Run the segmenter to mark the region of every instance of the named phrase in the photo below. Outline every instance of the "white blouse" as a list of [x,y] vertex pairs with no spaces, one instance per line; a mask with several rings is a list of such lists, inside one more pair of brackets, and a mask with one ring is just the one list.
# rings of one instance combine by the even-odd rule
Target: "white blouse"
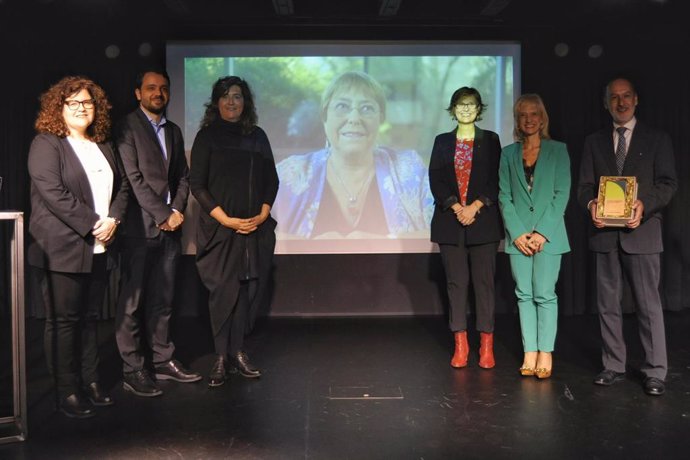
[[[85,170],[92,193],[95,211],[101,219],[108,217],[113,187],[113,182],[114,178],[113,173],[108,162],[97,144],[91,141],[74,139],[69,136],[67,138],[69,142]],[[94,247],[94,254],[104,253],[107,250],[104,244],[96,239]]]

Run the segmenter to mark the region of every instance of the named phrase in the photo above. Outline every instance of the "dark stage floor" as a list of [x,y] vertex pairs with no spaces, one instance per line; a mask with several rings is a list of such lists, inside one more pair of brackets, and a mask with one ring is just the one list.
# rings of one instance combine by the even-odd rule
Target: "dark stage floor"
[[[637,458],[642,459],[689,458],[690,443],[690,312],[666,314],[670,364],[666,395],[652,398],[644,394],[634,368],[641,360],[634,317],[626,319],[631,367],[628,380],[609,388],[594,386],[591,379],[600,370],[598,322],[595,316],[563,317],[560,322],[553,378],[543,381],[517,375],[522,356],[517,317],[508,314],[497,318],[496,345],[497,368],[489,371],[478,368],[475,353],[467,369],[455,370],[449,367],[451,339],[442,318],[342,319],[272,319],[260,322],[248,342],[247,351],[266,373],[260,380],[252,381],[234,377],[224,386],[210,390],[205,382],[194,384],[163,383],[164,396],[144,399],[123,392],[119,378],[119,361],[112,338],[112,323],[104,322],[102,356],[104,382],[112,390],[117,405],[100,409],[95,419],[71,420],[51,411],[52,395],[41,351],[41,322],[29,320],[29,441],[0,446],[1,459],[217,459],[435,459],[494,458],[579,459]],[[202,319],[184,318],[176,322],[178,357],[206,375],[213,361],[208,329]],[[473,346],[479,340],[471,334]]]

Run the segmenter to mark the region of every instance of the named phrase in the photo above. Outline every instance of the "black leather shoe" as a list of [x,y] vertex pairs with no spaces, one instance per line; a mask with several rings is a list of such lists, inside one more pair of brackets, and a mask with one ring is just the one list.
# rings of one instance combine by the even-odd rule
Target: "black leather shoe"
[[173,359],[167,362],[155,365],[155,378],[158,380],[173,380],[178,382],[187,383],[196,382],[202,379],[202,377],[199,373],[193,372],[185,368],[179,361]]
[[96,406],[109,406],[114,404],[114,402],[110,395],[105,392],[97,382],[93,382],[84,388],[84,391],[91,403]]
[[248,355],[241,351],[231,357],[231,358],[234,369],[234,371],[239,372],[239,374],[246,378],[258,378],[262,375],[261,371],[253,367],[249,361]]
[[96,415],[95,409],[92,403],[86,398],[76,393],[71,395],[70,395],[62,400],[59,405],[59,410],[68,417],[72,418],[83,419],[92,417]]
[[151,378],[147,370],[144,369],[124,374],[123,389],[139,396],[146,397],[153,397],[161,395],[162,392]]
[[625,373],[620,373],[610,370],[604,370],[595,377],[593,383],[599,385],[606,386],[610,386],[618,382],[625,380]]
[[227,365],[225,356],[221,355],[218,355],[209,375],[209,387],[216,387],[220,386],[224,384],[227,378]]
[[664,394],[665,390],[665,385],[663,381],[657,378],[651,377],[647,377],[644,381],[644,390],[646,394],[654,396],[660,396]]

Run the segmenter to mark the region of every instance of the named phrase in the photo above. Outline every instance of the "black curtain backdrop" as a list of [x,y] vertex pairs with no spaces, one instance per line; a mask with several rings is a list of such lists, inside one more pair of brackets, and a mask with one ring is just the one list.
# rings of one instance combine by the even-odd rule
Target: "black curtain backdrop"
[[[680,187],[665,216],[662,291],[666,310],[690,309],[690,242],[686,236],[690,222],[689,206],[690,82],[681,69],[690,39],[680,24],[647,23],[641,28],[603,24],[508,27],[400,26],[363,23],[325,27],[314,24],[283,26],[272,23],[207,27],[183,25],[172,20],[154,20],[135,11],[95,14],[58,9],[57,2],[26,2],[30,7],[16,7],[17,2],[0,2],[0,47],[3,64],[4,95],[0,104],[0,176],[5,177],[0,197],[0,209],[15,209],[29,213],[29,182],[26,163],[40,93],[61,77],[70,74],[86,74],[104,87],[113,105],[113,119],[121,117],[135,107],[132,82],[139,68],[148,64],[165,65],[165,40],[207,39],[240,40],[316,39],[339,40],[510,40],[522,43],[522,92],[538,92],[544,99],[550,116],[552,137],[567,143],[572,163],[573,185],[576,181],[585,136],[611,122],[602,102],[603,85],[611,77],[623,73],[636,81],[639,95],[638,119],[669,132],[673,140]],[[272,306],[264,308],[263,313],[305,315],[326,311],[336,314],[414,314],[443,313],[445,306],[443,275],[438,254],[411,254],[403,255],[295,256],[276,257]],[[573,252],[564,256],[558,289],[562,314],[579,314],[593,311],[595,275],[587,243],[588,218],[572,199],[565,215]],[[196,314],[205,310],[205,294],[196,276],[192,256],[184,257],[177,300],[182,312]],[[504,256],[499,256],[499,312],[515,312],[510,275]],[[8,232],[1,228],[0,308],[7,310]],[[40,282],[32,276],[27,281],[29,314],[41,315]],[[568,43],[571,52],[563,58],[555,56],[554,47],[558,42]],[[604,53],[599,58],[590,58],[587,51],[592,44],[601,44]],[[114,43],[121,51],[115,59],[106,58],[104,49]],[[142,42],[151,43],[152,53],[144,58],[137,53]],[[110,293],[103,315],[111,314],[115,293]],[[625,308],[633,309],[628,293]]]

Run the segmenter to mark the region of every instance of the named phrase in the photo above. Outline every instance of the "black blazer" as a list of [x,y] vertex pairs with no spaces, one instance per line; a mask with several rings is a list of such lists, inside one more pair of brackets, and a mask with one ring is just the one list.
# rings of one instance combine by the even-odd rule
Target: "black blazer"
[[[87,176],[76,154],[66,138],[60,138],[52,134],[39,134],[32,141],[28,159],[28,168],[31,179],[31,211],[29,229],[32,238],[28,251],[28,264],[50,270],[72,273],[90,273],[92,268],[94,238],[91,233],[94,225],[99,218],[94,209],[93,197]],[[129,184],[120,162],[109,143],[97,144],[112,168],[114,177],[109,216],[120,220],[124,220],[129,193]],[[113,266],[112,257],[109,266]],[[113,250],[106,253],[112,255]]]
[[[635,126],[621,176],[636,176],[638,183],[638,198],[644,205],[643,219],[639,227],[633,230],[625,228],[608,228],[598,229],[590,224],[589,248],[595,252],[609,252],[617,248],[618,240],[623,251],[633,254],[649,254],[658,253],[663,250],[662,237],[662,210],[670,201],[677,188],[677,181],[672,144],[669,136],[638,121]],[[615,149],[613,143],[613,127],[596,132],[586,138],[581,164],[578,188],[578,202],[584,210],[590,200],[597,198],[599,180],[600,176],[618,176],[615,160]]]
[[465,231],[465,244],[481,244],[499,241],[503,236],[502,223],[497,205],[498,197],[498,173],[501,150],[500,140],[497,134],[491,131],[475,128],[475,134],[471,174],[468,186],[467,199],[468,204],[478,199],[484,204],[474,223],[465,228],[460,224],[451,208],[452,205],[460,201],[454,166],[454,160],[456,141],[456,130],[438,135],[435,140],[430,160],[429,173],[430,186],[435,202],[434,212],[431,223],[431,241],[440,244],[458,244],[459,238],[458,232]]
[[[164,128],[167,154],[167,162],[164,156],[160,143],[148,119],[141,109],[138,108],[123,119],[117,128],[116,145],[132,189],[132,195],[127,212],[127,221],[124,227],[124,235],[129,237],[144,238],[155,238],[161,233],[157,225],[165,222],[172,212],[173,208],[183,213],[186,207],[189,193],[189,171],[184,150],[184,144],[180,127],[168,120]],[[171,205],[167,204],[168,191],[171,196]]]

